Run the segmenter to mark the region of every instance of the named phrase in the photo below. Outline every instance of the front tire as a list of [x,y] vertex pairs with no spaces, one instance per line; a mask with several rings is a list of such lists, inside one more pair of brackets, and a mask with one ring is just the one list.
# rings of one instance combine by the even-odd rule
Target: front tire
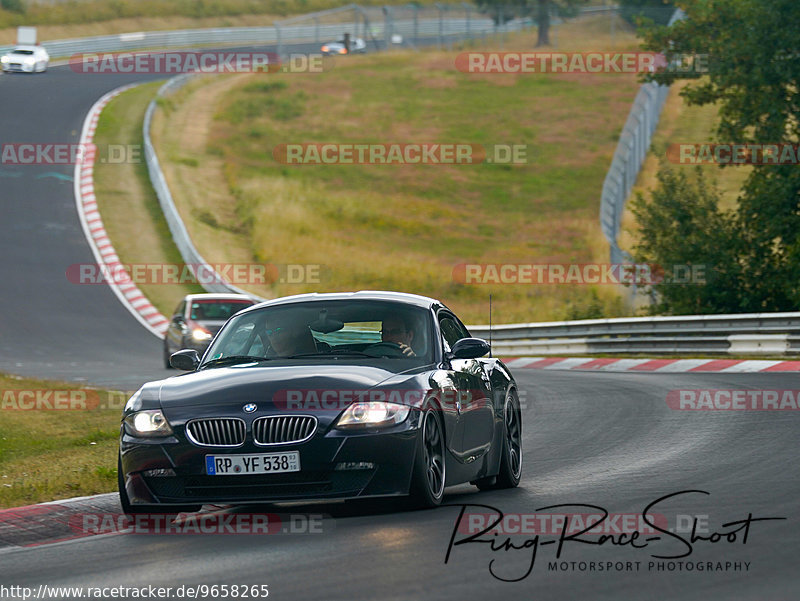
[[440,505],[443,497],[446,477],[444,431],[437,409],[433,407],[428,407],[422,412],[421,419],[419,443],[417,448],[411,482],[410,503],[413,508],[428,508]]
[[500,462],[500,468],[496,477],[488,477],[475,482],[476,486],[482,491],[517,487],[521,479],[522,461],[522,423],[521,412],[518,397],[515,391],[511,390],[507,393],[504,409],[504,432],[503,447]]

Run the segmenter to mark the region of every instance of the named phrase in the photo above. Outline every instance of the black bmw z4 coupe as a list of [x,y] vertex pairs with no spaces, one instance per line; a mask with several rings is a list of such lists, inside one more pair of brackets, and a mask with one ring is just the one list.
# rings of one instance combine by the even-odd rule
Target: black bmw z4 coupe
[[225,323],[201,358],[193,349],[180,350],[169,358],[173,366],[188,373],[145,384],[125,403],[120,432],[119,495],[125,513],[173,513],[198,510],[203,504],[239,504],[407,496],[411,506],[430,507],[441,503],[446,486],[469,482],[483,489],[516,487],[522,472],[522,415],[516,381],[501,360],[491,357],[488,343],[472,336],[454,313],[437,300],[405,293],[364,291],[353,293],[306,294],[270,300],[239,312]]

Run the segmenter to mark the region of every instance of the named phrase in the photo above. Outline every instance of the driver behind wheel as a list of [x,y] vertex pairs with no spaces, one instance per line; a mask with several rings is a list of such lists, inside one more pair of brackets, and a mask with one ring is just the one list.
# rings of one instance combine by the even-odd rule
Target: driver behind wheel
[[390,316],[382,321],[381,340],[385,342],[393,343],[399,346],[402,351],[404,356],[413,357],[417,355],[411,347],[414,339],[414,331],[407,320],[403,317],[399,316]]

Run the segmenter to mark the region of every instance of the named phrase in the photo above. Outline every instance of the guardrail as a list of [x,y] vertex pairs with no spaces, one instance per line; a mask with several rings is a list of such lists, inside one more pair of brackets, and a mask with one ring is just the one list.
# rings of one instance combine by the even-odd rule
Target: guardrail
[[[495,352],[500,355],[531,355],[639,353],[660,354],[685,353],[759,355],[779,355],[800,353],[800,312],[621,318],[521,324],[493,325],[491,335]],[[472,335],[488,339],[490,335],[488,326],[469,326]]]
[[226,282],[202,256],[194,245],[174,202],[150,137],[150,132],[153,116],[157,108],[157,99],[175,92],[187,83],[194,74],[182,74],[169,80],[159,88],[155,98],[148,105],[143,122],[144,156],[150,180],[173,238],[182,258],[206,291],[217,293],[233,292],[248,295],[257,299],[258,297]]
[[[609,244],[610,250],[610,263],[615,264],[630,262],[630,258],[619,246],[617,240],[619,234],[624,207],[634,185],[651,144],[652,137],[658,124],[663,106],[670,88],[651,81],[642,85],[634,101],[617,145],[611,165],[604,181],[601,197],[600,218],[601,229]],[[680,9],[676,9],[667,25],[672,25],[675,21],[685,18],[685,13]]]

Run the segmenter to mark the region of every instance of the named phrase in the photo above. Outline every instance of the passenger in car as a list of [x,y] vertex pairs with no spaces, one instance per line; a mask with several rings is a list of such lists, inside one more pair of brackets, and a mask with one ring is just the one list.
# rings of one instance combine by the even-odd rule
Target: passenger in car
[[287,322],[280,325],[275,324],[265,330],[266,336],[270,347],[267,352],[267,356],[290,356],[305,353],[312,353],[317,352],[317,348],[313,335],[308,327],[306,323],[295,323]]
[[385,318],[382,323],[381,337],[383,342],[388,342],[396,344],[400,347],[405,356],[412,357],[417,356],[412,347],[414,339],[414,331],[407,319],[403,316],[396,315]]

